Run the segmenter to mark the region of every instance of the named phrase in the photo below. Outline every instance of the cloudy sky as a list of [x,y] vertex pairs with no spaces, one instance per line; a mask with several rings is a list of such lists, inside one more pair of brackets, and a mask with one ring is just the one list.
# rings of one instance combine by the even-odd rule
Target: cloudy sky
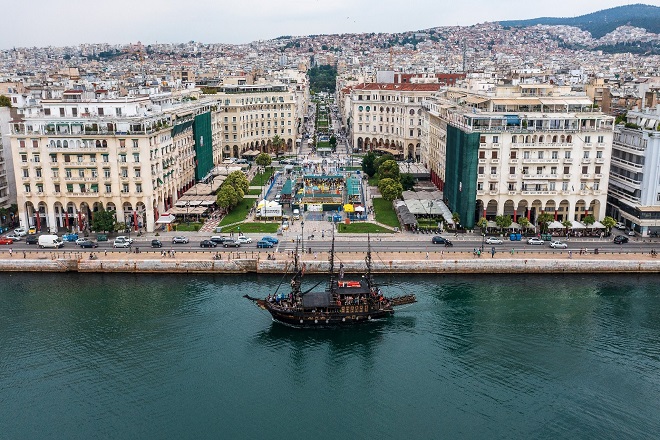
[[31,46],[62,46],[83,43],[125,43],[134,42],[151,43],[184,42],[192,40],[207,43],[243,43],[285,35],[376,32],[397,32],[452,25],[468,25],[489,21],[534,18],[541,16],[566,17],[580,15],[611,7],[640,2],[660,6],[660,0],[555,0],[551,1],[525,0],[247,0],[114,0],[98,3],[88,0],[27,0],[6,2],[0,6],[0,15],[3,19],[0,28],[0,49]]

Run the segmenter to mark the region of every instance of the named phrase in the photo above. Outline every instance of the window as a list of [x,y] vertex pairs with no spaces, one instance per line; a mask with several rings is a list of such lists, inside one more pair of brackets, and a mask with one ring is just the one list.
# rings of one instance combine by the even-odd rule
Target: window
[[32,140],[32,144],[33,148],[37,148],[39,147],[38,140]]
[[515,183],[511,182],[509,182],[508,185],[508,191],[515,191]]
[[549,182],[549,188],[548,186],[549,191],[555,191],[556,187],[556,183],[554,182]]
[[42,178],[42,170],[41,168],[37,168],[35,171],[36,173],[36,177],[40,178],[41,176]]
[[51,157],[51,163],[57,163],[57,157],[58,156],[54,155],[49,156]]
[[588,174],[588,166],[583,166],[582,169],[582,174]]
[[141,169],[139,168],[135,168],[134,170],[135,176],[136,178],[140,178],[141,176]]
[[604,144],[604,136],[600,135],[602,136],[598,136],[597,138],[597,142],[602,144],[603,142]]
[[583,156],[583,158],[588,159],[589,157],[589,151],[584,151]]
[[554,159],[558,159],[558,151],[552,151],[551,154],[551,158]]
[[90,155],[90,159],[91,163],[96,163],[96,155]]
[[510,156],[511,159],[516,159],[517,157],[517,152],[515,151],[511,151]]
[[72,178],[72,174],[71,169],[66,169],[65,172],[65,178],[69,178],[68,179]]
[[139,153],[134,153],[133,156],[133,160],[135,163],[139,163],[140,161],[140,157]]
[[77,157],[77,161],[78,163],[82,163],[83,161],[83,157],[82,155],[78,155]]
[[481,166],[479,167],[478,168],[478,174],[484,174],[484,169],[486,169],[482,166]]
[[121,171],[121,177],[124,178],[128,178],[128,169],[126,168],[122,168]]
[[539,167],[541,166],[537,167],[536,174],[538,175],[542,175],[543,173],[543,167]]
[[584,141],[584,142],[588,144],[592,142],[591,141],[590,136],[585,136]]
[[52,169],[53,178],[58,179],[59,177],[59,170],[57,169]]
[[593,185],[592,189],[595,190],[599,190],[599,182],[595,182]]
[[599,159],[603,157],[603,152],[601,151],[597,151],[596,154],[596,158],[600,158]]
[[126,140],[124,139],[119,139],[120,148],[125,148],[126,146]]
[[494,182],[490,182],[489,185],[489,190],[492,191],[496,191],[497,189],[497,183]]
[[543,159],[544,157],[544,153],[543,151],[539,151],[538,154],[538,159]]
[[580,190],[582,191],[587,189],[586,186],[586,182],[580,182]]
[[523,166],[522,173],[524,175],[528,175],[529,173],[529,168],[525,166],[524,168]]
[[129,191],[129,185],[127,184],[122,184],[122,193],[128,193]]
[[563,174],[570,174],[570,167],[566,166],[565,165],[563,172]]
[[111,184],[105,184],[105,192],[107,193],[111,193]]
[[570,159],[571,157],[571,152],[569,151],[565,151],[564,158],[566,159]]
[[595,174],[600,174],[601,172],[601,166],[596,166],[595,169]]
[[493,136],[492,141],[492,142],[496,144],[499,143],[499,137],[497,136]]
[[528,151],[524,151],[523,154],[523,158],[525,159],[529,159],[530,157],[530,152]]
[[102,160],[104,163],[108,163],[109,161],[109,155],[107,154],[103,154],[102,156]]
[[142,193],[142,185],[138,183],[137,185],[136,183],[136,193]]
[[478,182],[477,185],[477,190],[482,192],[484,187],[483,182]]
[[27,155],[21,155],[21,162],[23,163],[27,163]]
[[124,163],[126,163],[127,159],[126,161],[126,154],[120,154],[119,157],[119,162]]
[[558,167],[554,166],[552,167],[551,168],[551,175],[556,175],[557,173],[557,168]]
[[480,143],[486,143],[486,136],[482,135],[480,137]]
[[568,191],[568,184],[570,183],[566,182],[562,182],[562,191]]
[[91,177],[96,178],[98,177],[98,171],[96,169],[92,169],[91,172]]
[[110,169],[105,168],[103,169],[104,177],[106,178],[110,178]]
[[29,170],[27,168],[22,170],[23,172],[23,178],[29,178]]
[[498,152],[496,151],[492,151],[491,156],[492,159],[497,159],[498,157]]
[[24,187],[26,193],[30,193],[30,186],[29,184],[25,184]]
[[514,175],[516,174],[516,168],[514,167],[510,167],[510,169],[509,174]]
[[497,174],[497,167],[491,167],[490,172],[491,175],[493,175]]
[[43,193],[43,184],[37,184],[37,193]]
[[80,178],[84,178],[85,176],[85,174],[84,169],[79,169],[78,172],[78,174]]
[[59,184],[55,184],[54,187],[55,193],[58,193],[59,194],[61,190]]
[[485,159],[485,151],[479,151],[479,159]]

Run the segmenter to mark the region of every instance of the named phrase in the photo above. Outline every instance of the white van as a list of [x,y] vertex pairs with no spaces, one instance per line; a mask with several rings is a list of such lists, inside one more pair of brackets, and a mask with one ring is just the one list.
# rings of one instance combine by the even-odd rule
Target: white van
[[300,218],[300,213],[299,209],[294,209],[293,212],[293,219],[295,220],[299,220]]
[[41,248],[59,248],[63,246],[64,242],[56,235],[41,235],[38,239],[38,246]]

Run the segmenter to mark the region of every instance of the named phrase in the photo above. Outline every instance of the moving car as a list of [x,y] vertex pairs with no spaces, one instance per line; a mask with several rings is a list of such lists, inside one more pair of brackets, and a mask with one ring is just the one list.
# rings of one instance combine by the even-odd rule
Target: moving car
[[228,247],[240,247],[240,242],[236,241],[232,239],[228,239],[223,242],[223,247],[227,248]]
[[205,248],[217,247],[217,243],[213,241],[209,240],[202,240],[200,243],[200,247]]
[[37,244],[38,242],[38,237],[35,235],[28,235],[25,240],[26,244]]
[[126,241],[127,241],[132,244],[134,240],[135,239],[130,238],[126,236],[117,236],[115,240],[119,240],[120,239]]
[[84,237],[80,238],[79,238],[75,240],[75,242],[78,246],[79,245],[84,242],[89,241],[91,241],[87,238]]
[[265,236],[261,238],[261,241],[268,241],[272,243],[273,244],[278,244],[279,242],[280,241],[276,238],[271,236]]
[[244,236],[239,236],[236,241],[240,243],[241,244],[248,244],[252,243],[252,239],[248,237]]
[[534,245],[543,245],[544,243],[545,242],[541,239],[536,237],[532,237],[527,240],[527,244]]
[[631,236],[635,236],[635,231],[633,230],[629,230],[627,233],[627,235]]
[[13,232],[18,235],[21,236],[27,235],[27,231],[25,228],[21,227],[14,229],[14,231]]
[[486,244],[503,244],[503,240],[497,237],[488,237],[486,240]]
[[449,241],[449,240],[441,236],[434,236],[432,239],[432,243],[435,244],[444,244]]
[[272,242],[264,240],[261,240],[257,242],[257,248],[273,248],[274,246],[274,244]]
[[209,240],[217,244],[222,244],[226,239],[225,237],[219,236],[212,236]]
[[14,243],[14,241],[10,238],[3,236],[4,237],[0,237],[0,245],[10,245]]
[[114,240],[113,244],[113,248],[127,248],[131,246],[131,242],[130,242],[123,237],[118,237]]
[[82,248],[97,248],[98,246],[97,242],[88,239],[80,241],[79,239],[76,243]]
[[629,241],[628,237],[620,235],[619,235],[615,237],[613,242],[616,244],[623,244],[628,242]]
[[161,241],[157,239],[153,239],[151,242],[151,247],[154,248],[162,248],[162,243]]
[[550,247],[553,248],[560,249],[564,249],[568,247],[567,243],[563,242],[562,242],[559,240],[555,240],[550,243]]
[[19,235],[14,233],[8,233],[10,234],[6,234],[5,237],[10,238],[15,241],[19,241],[23,238]]
[[626,228],[625,224],[624,224],[621,222],[617,222],[614,227],[620,230],[625,230]]
[[175,244],[185,244],[189,243],[189,239],[187,237],[181,236],[175,236],[174,238],[173,236],[172,243]]

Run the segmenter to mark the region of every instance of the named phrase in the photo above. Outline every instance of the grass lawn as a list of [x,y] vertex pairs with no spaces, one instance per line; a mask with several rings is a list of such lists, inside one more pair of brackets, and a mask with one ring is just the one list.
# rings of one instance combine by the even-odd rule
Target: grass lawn
[[250,208],[254,201],[252,200],[244,200],[225,216],[222,220],[219,225],[221,226],[242,221],[245,220],[249,212]]
[[387,201],[382,198],[374,198],[373,203],[375,214],[376,221],[392,227],[400,227],[398,219],[391,202]]
[[338,232],[341,233],[392,233],[393,231],[389,229],[380,226],[372,223],[358,222],[354,222],[347,225],[345,224],[338,224]]
[[273,175],[274,171],[272,167],[266,167],[266,168],[265,172],[261,173],[257,173],[250,183],[250,186],[261,186],[266,182],[267,182],[271,175]]
[[239,226],[240,228],[240,232],[247,233],[254,233],[275,234],[277,231],[280,222],[274,223],[262,223],[252,222],[250,223],[242,223],[228,227],[222,229],[222,233],[239,232]]
[[202,225],[201,223],[193,222],[187,222],[185,223],[180,223],[174,226],[176,231],[194,232],[199,231]]
[[261,189],[249,189],[247,195],[260,195],[262,191]]
[[378,178],[376,174],[368,179],[368,184],[371,186],[378,186],[379,179]]

